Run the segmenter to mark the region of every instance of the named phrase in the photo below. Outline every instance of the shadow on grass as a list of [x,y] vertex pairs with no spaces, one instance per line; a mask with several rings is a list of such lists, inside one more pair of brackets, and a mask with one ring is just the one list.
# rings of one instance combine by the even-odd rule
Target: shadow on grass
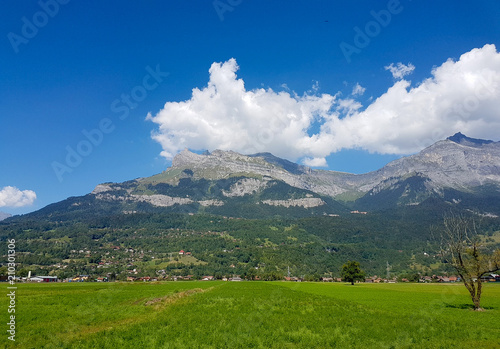
[[[474,308],[473,304],[466,303],[456,304],[445,303],[445,307],[449,308],[460,309],[464,309],[473,310]],[[494,307],[484,306],[482,306],[482,309],[487,310],[491,310],[495,309]]]

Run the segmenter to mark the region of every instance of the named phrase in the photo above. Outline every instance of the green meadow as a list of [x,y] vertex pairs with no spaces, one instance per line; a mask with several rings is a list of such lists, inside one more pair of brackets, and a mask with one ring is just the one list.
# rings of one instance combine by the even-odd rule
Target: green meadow
[[500,284],[486,284],[483,298],[484,313],[471,311],[466,289],[459,284],[357,284],[353,286],[341,283],[239,282],[168,282],[164,283],[86,283],[18,284],[16,294],[16,342],[8,340],[7,328],[8,316],[8,297],[2,297],[4,328],[0,343],[7,348],[262,348],[500,348]]

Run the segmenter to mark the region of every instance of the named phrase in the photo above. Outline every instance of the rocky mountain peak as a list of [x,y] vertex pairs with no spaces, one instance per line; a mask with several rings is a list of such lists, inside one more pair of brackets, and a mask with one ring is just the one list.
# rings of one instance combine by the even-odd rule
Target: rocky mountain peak
[[462,145],[475,147],[480,146],[487,144],[494,143],[492,140],[488,140],[478,139],[468,137],[460,132],[459,132],[451,136],[446,139],[448,140]]
[[426,186],[433,189],[448,188],[458,188],[465,190],[489,183],[500,184],[500,142],[470,138],[460,132],[444,140],[439,141],[417,154],[396,160],[376,171],[360,175],[356,175],[331,171],[320,171],[279,158],[269,153],[259,153],[251,155],[244,155],[231,151],[216,150],[201,155],[193,153],[186,149],[175,157],[172,167],[177,170],[191,169],[195,178],[218,179],[227,178],[235,174],[239,174],[252,177],[273,178],[284,182],[292,186],[312,191],[319,194],[334,197],[341,194],[350,197],[355,197],[361,195],[382,184],[388,179],[392,180],[411,177],[414,173],[419,173],[431,181]]
[[172,161],[172,167],[175,168],[185,168],[190,166],[191,165],[196,163],[201,157],[202,159],[204,155],[200,155],[192,152],[187,149],[187,148],[183,150],[183,151],[176,155]]
[[[486,192],[489,202],[498,202],[500,195],[500,142],[477,140],[459,133],[447,139],[439,141],[416,154],[398,159],[375,171],[359,175],[333,171],[312,169],[266,153],[245,155],[230,151],[218,150],[198,154],[185,149],[172,160],[172,167],[156,175],[120,183],[104,183],[97,186],[92,193],[83,197],[76,197],[40,210],[40,215],[62,210],[71,215],[80,209],[87,215],[97,212],[112,213],[159,212],[163,210],[194,213],[199,212],[237,216],[244,211],[245,215],[282,214],[285,208],[299,214],[335,214],[348,211],[348,207],[365,211],[395,208],[404,205],[418,205],[430,198],[460,203],[468,195],[471,205],[476,205]],[[493,213],[500,214],[500,204],[498,210]]]
[[309,167],[300,165],[284,159],[275,156],[270,153],[260,153],[249,155],[245,155],[232,151],[227,151],[218,149],[211,152],[205,152],[202,154],[197,154],[186,149],[175,156],[172,162],[172,168],[183,169],[188,168],[192,169],[223,168],[238,172],[259,172],[263,169],[277,171],[283,171],[294,174],[310,173],[311,169]]

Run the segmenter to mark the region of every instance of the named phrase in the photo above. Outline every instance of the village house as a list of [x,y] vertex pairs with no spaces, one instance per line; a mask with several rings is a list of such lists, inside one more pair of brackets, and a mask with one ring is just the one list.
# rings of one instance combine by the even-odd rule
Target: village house
[[451,280],[447,277],[443,276],[438,276],[436,277],[437,281],[437,282],[442,283],[449,283],[450,281]]
[[68,281],[70,282],[84,282],[88,281],[89,275],[78,275],[80,276],[73,277],[73,278]]
[[424,276],[420,278],[419,282],[428,283],[432,282],[432,277],[428,276]]
[[56,276],[34,276],[36,277],[31,277],[29,280],[32,282],[56,282],[58,281],[58,277]]
[[500,275],[496,274],[488,274],[490,275],[486,275],[480,278],[484,282],[500,282]]

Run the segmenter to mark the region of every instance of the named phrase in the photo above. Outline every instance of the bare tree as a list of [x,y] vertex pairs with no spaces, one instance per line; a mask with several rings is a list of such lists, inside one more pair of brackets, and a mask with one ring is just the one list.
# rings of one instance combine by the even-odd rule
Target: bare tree
[[446,261],[452,265],[460,277],[471,296],[474,306],[474,310],[482,310],[480,304],[482,289],[482,277],[487,274],[500,270],[500,249],[493,251],[482,244],[477,219],[469,215],[451,213],[445,216],[443,221],[444,225],[441,248]]

